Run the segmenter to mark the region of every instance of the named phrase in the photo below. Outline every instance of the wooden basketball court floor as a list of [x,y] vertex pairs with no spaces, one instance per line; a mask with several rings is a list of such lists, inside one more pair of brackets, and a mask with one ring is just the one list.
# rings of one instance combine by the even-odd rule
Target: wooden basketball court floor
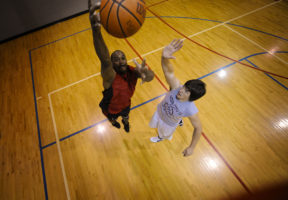
[[[150,119],[164,95],[168,86],[161,71],[160,58],[162,48],[175,38],[184,38],[147,11],[145,23],[137,34],[127,39],[135,49],[136,53],[125,40],[113,38],[103,31],[103,36],[111,52],[117,49],[124,50],[130,65],[132,58],[145,57],[149,66],[159,79],[155,78],[152,82],[141,85],[139,80],[132,101],[132,109],[130,115],[131,132],[127,134],[123,129],[116,129],[109,124],[100,110],[98,105],[102,97],[102,80],[100,74],[100,64],[93,47],[91,30],[87,14],[82,15],[5,43],[0,46],[1,69],[1,108],[0,146],[1,152],[0,199],[165,199],[235,199],[237,195],[245,195],[244,199],[273,187],[287,186],[288,176],[288,80],[253,69],[220,56],[186,39],[183,48],[177,52],[173,61],[176,76],[183,82],[193,78],[199,78],[207,84],[207,94],[201,99],[195,102],[198,108],[203,127],[203,134],[193,154],[189,157],[182,157],[182,151],[190,144],[193,129],[189,121],[184,118],[184,126],[178,127],[171,141],[163,141],[156,144],[150,142],[149,138],[156,135],[156,131],[148,127]],[[147,0],[146,5],[154,5],[149,8],[177,30],[196,42],[223,55],[254,67],[283,76],[288,78],[288,2],[267,0],[213,1],[169,0],[156,5],[157,0]],[[277,199],[277,193],[271,193],[271,199]]]

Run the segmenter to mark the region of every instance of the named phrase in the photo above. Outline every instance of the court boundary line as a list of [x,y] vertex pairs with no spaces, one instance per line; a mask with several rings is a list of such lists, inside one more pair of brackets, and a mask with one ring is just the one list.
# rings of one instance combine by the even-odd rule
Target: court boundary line
[[35,112],[36,122],[38,138],[38,142],[40,153],[40,158],[41,164],[42,174],[44,189],[45,199],[47,200],[48,198],[48,194],[46,178],[45,168],[44,161],[43,151],[42,144],[40,129],[39,119],[38,112],[38,108],[37,104],[36,93],[34,79],[33,67],[32,60],[31,50],[29,50],[29,57],[30,63],[31,77],[32,83],[33,93]]
[[[32,51],[36,50],[47,45],[52,44],[69,37],[73,36],[77,34],[91,29],[92,28],[87,28],[89,29],[86,29],[76,33],[70,35],[59,39],[55,41],[42,45],[36,48],[30,49],[29,52],[30,64],[31,70],[31,74],[33,86],[33,95],[35,96],[34,100],[36,117],[38,134],[38,140],[40,147],[40,153],[42,169],[43,182],[44,186],[45,196],[47,200],[48,198],[48,194],[46,180],[45,171],[45,167],[43,157],[43,155],[41,143],[41,139],[39,122],[37,104],[35,87],[34,82],[33,74],[32,57]],[[269,33],[251,28],[239,25],[227,23],[228,24],[240,27],[246,28],[251,30],[256,31],[275,37],[288,41],[287,39],[274,35]],[[211,21],[213,22],[212,20],[208,20],[206,21]],[[217,22],[217,21],[214,20],[214,22]]]

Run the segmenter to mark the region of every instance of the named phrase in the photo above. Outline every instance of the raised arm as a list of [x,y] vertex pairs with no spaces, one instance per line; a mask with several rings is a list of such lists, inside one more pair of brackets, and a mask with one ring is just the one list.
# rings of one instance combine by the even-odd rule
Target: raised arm
[[91,0],[89,0],[88,3],[90,18],[90,20],[93,36],[94,47],[97,55],[100,60],[101,64],[101,73],[103,80],[103,85],[104,89],[106,89],[110,87],[114,79],[116,74],[113,68],[113,67],[110,56],[109,51],[105,43],[101,33],[101,29],[100,16],[99,12],[97,13],[96,14],[96,10],[100,8],[101,2],[101,0],[97,0],[95,4],[92,5]]
[[191,123],[194,128],[192,139],[192,140],[189,146],[183,151],[183,155],[186,156],[188,156],[192,154],[199,140],[202,133],[202,127],[201,122],[198,116],[198,114],[195,114],[195,115],[188,117]]
[[164,71],[165,78],[171,89],[175,89],[179,87],[180,86],[180,82],[175,76],[173,66],[170,61],[169,59],[174,59],[176,58],[172,55],[176,52],[181,49],[183,45],[183,40],[182,42],[179,38],[178,40],[174,40],[167,46],[163,49],[162,54],[161,62],[163,73]]

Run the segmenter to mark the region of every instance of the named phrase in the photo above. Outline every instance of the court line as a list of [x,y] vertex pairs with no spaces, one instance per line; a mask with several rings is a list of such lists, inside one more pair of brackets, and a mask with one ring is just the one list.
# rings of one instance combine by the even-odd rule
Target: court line
[[80,80],[73,83],[60,88],[55,90],[48,93],[48,96],[60,91],[67,88],[80,83],[84,81],[94,77],[100,75],[100,72],[93,74],[85,78]]
[[[50,93],[50,95],[60,91],[67,88],[82,82],[94,77],[98,76],[102,73],[99,72],[97,73],[95,73],[83,79],[81,79],[77,81],[62,87],[58,89],[52,91],[47,94],[49,95]],[[126,62],[129,63],[133,61],[133,59],[132,59],[128,61]]]
[[[260,45],[254,41],[240,33],[239,32],[224,24],[224,27],[228,28],[228,29],[237,34],[241,37],[242,37],[258,47],[267,52],[280,61],[287,65],[288,63],[288,62],[285,61],[279,57],[275,55],[274,56],[274,52],[271,52]],[[267,74],[266,72],[265,74]]]
[[57,40],[44,44],[30,50],[31,51],[33,51],[39,49],[43,47],[57,42],[73,36],[86,31],[91,29],[92,28],[88,28],[83,30],[72,34],[61,38]]
[[64,181],[65,188],[67,199],[69,200],[71,199],[70,194],[69,188],[67,180],[67,177],[63,160],[62,152],[61,150],[59,138],[58,133],[56,122],[54,115],[54,112],[52,103],[50,94],[48,94],[49,104],[52,116],[52,119],[56,141],[58,152],[60,163],[61,168]]
[[202,134],[203,136],[209,144],[214,150],[216,153],[221,159],[225,164],[231,172],[244,188],[251,196],[252,192],[250,190],[238,175],[235,171],[226,160],[214,145],[209,139],[204,132]]
[[256,29],[249,27],[244,26],[231,23],[226,23],[230,25],[239,27],[248,29],[254,31],[262,33],[282,40],[288,41],[288,39],[275,35],[270,33],[266,32]]
[[[287,90],[288,90],[288,87],[287,87],[279,81],[270,75],[266,73],[265,74],[265,75],[272,79],[274,81]],[[246,59],[245,60],[255,67],[258,68],[260,68],[249,60],[247,59]]]
[[29,50],[29,56],[30,64],[31,76],[33,91],[34,104],[35,110],[36,122],[38,135],[38,139],[40,154],[41,163],[42,175],[44,188],[45,198],[47,200],[48,198],[48,194],[46,178],[45,169],[43,153],[41,137],[40,130],[39,120],[38,111],[37,101],[36,97],[36,93],[34,81],[33,68],[32,59],[31,50]]
[[[87,130],[94,127],[107,121],[107,119],[103,119],[105,120],[102,120],[91,125],[78,131],[66,136],[61,138],[60,141],[62,141],[71,137]],[[135,106],[131,108],[131,110],[135,109],[150,102],[155,100],[165,95],[166,93],[165,91],[165,93],[155,97],[142,103]],[[42,147],[42,149],[44,149],[55,144],[57,142],[53,142],[51,143],[50,143]]]

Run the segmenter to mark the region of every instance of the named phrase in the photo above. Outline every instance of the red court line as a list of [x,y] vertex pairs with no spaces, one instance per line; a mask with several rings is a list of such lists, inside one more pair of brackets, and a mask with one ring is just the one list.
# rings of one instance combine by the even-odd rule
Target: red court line
[[242,65],[259,71],[264,72],[268,74],[276,76],[281,78],[288,79],[288,77],[287,77],[270,72],[259,68],[256,68],[252,66],[247,64],[231,58],[213,50],[208,48],[205,46],[191,39],[179,31],[177,30],[169,24],[158,15],[154,12],[149,9],[149,7],[146,7],[146,9],[159,19],[161,21],[173,30],[185,38],[203,48],[213,53],[230,60],[238,63]]
[[249,194],[253,194],[252,193],[246,185],[233,169],[230,165],[224,158],[222,155],[213,144],[208,138],[203,131],[202,134],[203,136],[210,145],[218,155],[223,161],[232,173],[236,178]]

